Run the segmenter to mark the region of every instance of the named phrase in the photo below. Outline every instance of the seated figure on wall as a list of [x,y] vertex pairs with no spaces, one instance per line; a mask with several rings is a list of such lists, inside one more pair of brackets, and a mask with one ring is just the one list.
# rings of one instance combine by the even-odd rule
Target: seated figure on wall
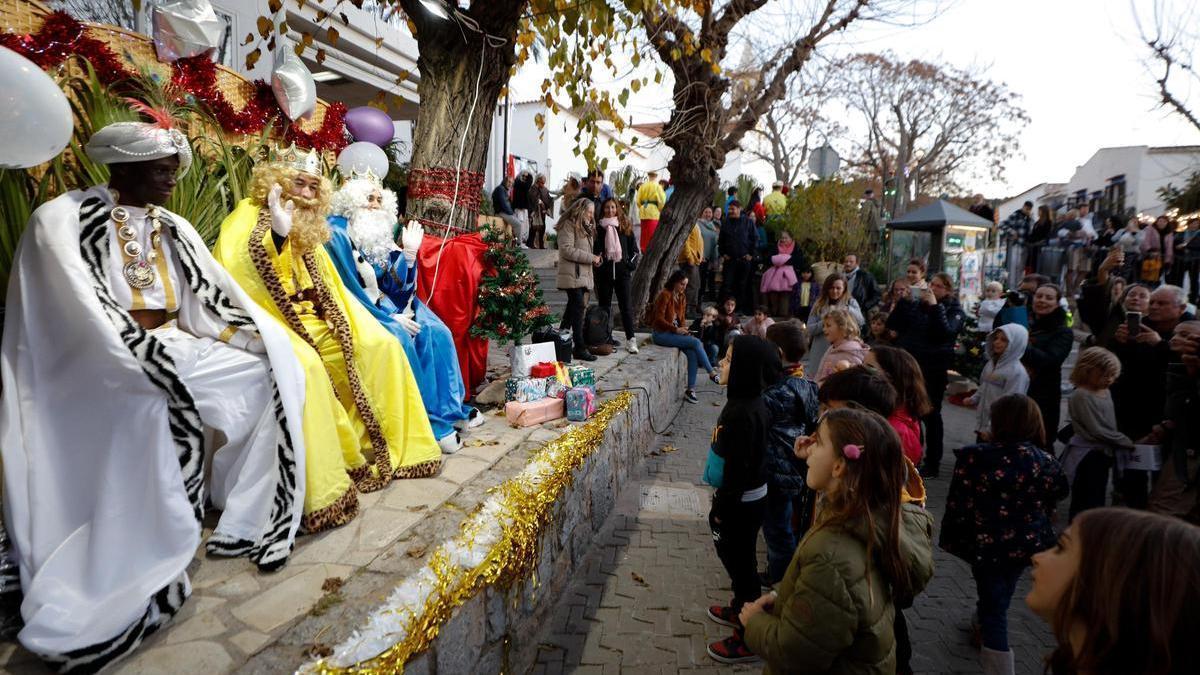
[[156,123],[122,122],[103,127],[84,146],[89,158],[110,168],[109,183],[63,194],[36,209],[17,249],[9,283],[2,355],[3,398],[0,404],[0,447],[3,453],[5,513],[23,590],[21,643],[56,669],[93,672],[129,653],[177,612],[191,592],[186,570],[200,544],[206,499],[222,512],[206,545],[211,556],[246,556],[266,572],[286,563],[301,525],[306,447],[302,429],[305,377],[284,328],[250,299],[213,257],[190,222],[162,207],[193,160],[187,138],[162,114]]
[[377,491],[394,479],[433,476],[440,470],[441,454],[432,432],[409,361],[397,341],[347,292],[323,245],[331,235],[326,219],[332,190],[317,153],[299,151],[293,147],[254,168],[249,198],[242,200],[222,224],[214,254],[252,299],[289,329],[289,336],[307,376],[304,432],[307,448],[304,529],[312,533],[347,522],[358,512],[357,492]]
[[452,334],[436,314],[417,298],[417,257],[424,235],[420,225],[411,221],[402,234],[402,247],[396,245],[396,196],[371,173],[353,176],[333,195],[330,222],[332,236],[326,247],[346,287],[401,344],[413,368],[433,431],[444,452],[452,453],[461,448],[459,429],[482,423],[483,418],[476,409],[464,404],[465,390]]

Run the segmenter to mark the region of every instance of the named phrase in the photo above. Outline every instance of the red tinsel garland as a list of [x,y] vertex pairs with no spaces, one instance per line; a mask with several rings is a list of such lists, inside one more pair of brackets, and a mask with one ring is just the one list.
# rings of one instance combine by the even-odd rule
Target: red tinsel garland
[[[225,131],[234,134],[258,134],[270,123],[284,139],[302,147],[338,151],[347,145],[344,130],[345,105],[340,103],[329,104],[320,129],[306,133],[295,124],[285,126],[286,118],[276,100],[269,84],[261,80],[253,81],[254,96],[240,111],[236,111],[217,86],[216,65],[207,57],[199,56],[176,61],[172,68],[172,84],[192,97],[209,111]],[[13,50],[47,70],[59,65],[70,56],[76,55],[89,60],[103,84],[112,85],[135,76],[107,44],[88,35],[87,27],[64,12],[51,13],[36,34],[18,35],[10,33],[0,34],[0,45]]]
[[407,199],[416,200],[433,198],[456,203],[459,208],[463,210],[466,227],[450,226],[425,218],[417,218],[427,231],[440,234],[448,229],[454,235],[474,232],[476,219],[479,209],[484,177],[482,173],[466,170],[457,171],[457,199],[455,199],[456,187],[456,173],[454,169],[446,168],[412,168],[409,174],[407,185]]

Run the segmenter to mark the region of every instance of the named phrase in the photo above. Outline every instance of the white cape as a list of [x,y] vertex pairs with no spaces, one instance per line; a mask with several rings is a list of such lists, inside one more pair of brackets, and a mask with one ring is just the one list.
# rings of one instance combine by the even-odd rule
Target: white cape
[[[204,497],[203,428],[193,400],[158,339],[140,328],[113,299],[108,273],[111,202],[104,187],[64,194],[36,209],[18,247],[9,284],[0,366],[4,391],[0,406],[0,450],[3,456],[5,513],[24,592],[22,644],[60,670],[93,672],[129,652],[176,612],[191,591],[185,571],[200,542]],[[302,517],[305,455],[303,431],[304,375],[284,329],[258,307],[217,263],[192,226],[179,216],[164,211],[164,228],[170,234],[181,270],[179,327],[187,332],[266,351],[274,377],[277,461],[275,502],[258,542],[218,542],[227,550],[237,543],[261,569],[272,570],[287,562]]]

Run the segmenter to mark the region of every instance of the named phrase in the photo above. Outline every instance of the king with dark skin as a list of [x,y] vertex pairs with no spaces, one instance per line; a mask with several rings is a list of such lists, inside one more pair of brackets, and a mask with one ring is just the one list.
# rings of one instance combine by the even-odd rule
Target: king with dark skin
[[110,164],[111,175],[107,187],[118,192],[117,204],[142,208],[148,205],[163,205],[168,201],[177,182],[179,159],[177,155],[141,162]]

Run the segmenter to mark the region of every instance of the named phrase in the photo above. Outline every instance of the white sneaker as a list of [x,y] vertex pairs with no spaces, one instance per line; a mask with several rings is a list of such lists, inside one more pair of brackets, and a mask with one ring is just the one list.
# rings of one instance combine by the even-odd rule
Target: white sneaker
[[477,408],[471,408],[471,411],[465,423],[466,428],[474,428],[483,424],[485,420],[484,416],[480,412]]
[[461,439],[459,433],[456,431],[439,440],[438,444],[444,454],[453,454],[457,452],[462,448],[463,444]]
[[637,344],[637,337],[626,340],[626,349],[628,353],[633,354],[638,354],[639,350]]

